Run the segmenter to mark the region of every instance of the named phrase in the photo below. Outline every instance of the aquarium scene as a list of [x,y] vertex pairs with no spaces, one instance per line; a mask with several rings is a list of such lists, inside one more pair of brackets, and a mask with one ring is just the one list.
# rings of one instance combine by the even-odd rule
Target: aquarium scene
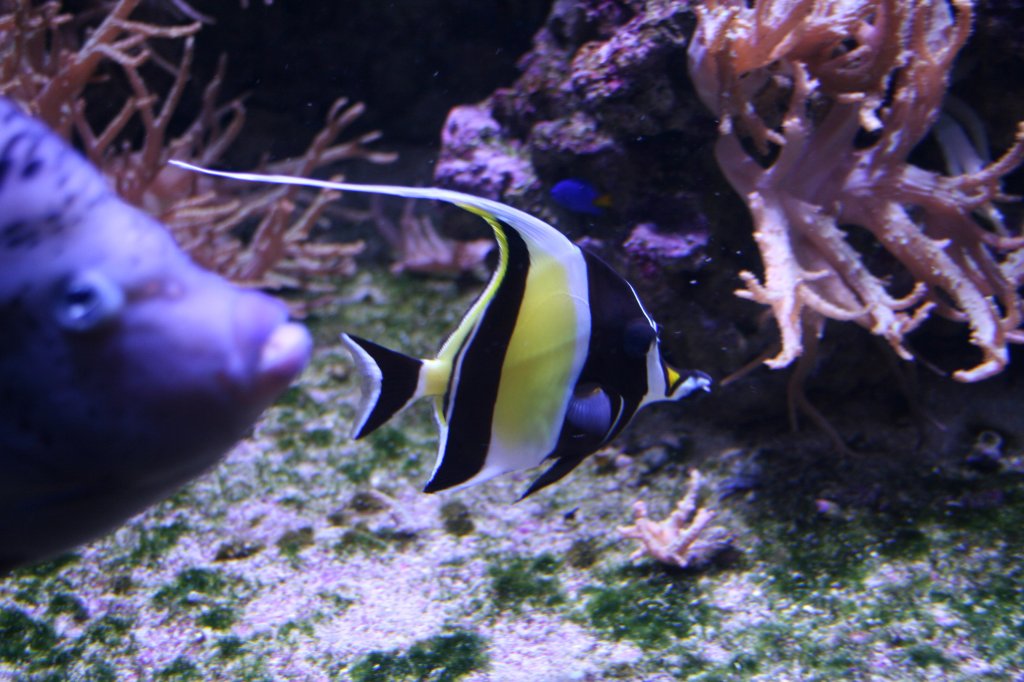
[[464,682],[1024,680],[1024,2],[980,0],[0,0],[0,682],[243,681]]

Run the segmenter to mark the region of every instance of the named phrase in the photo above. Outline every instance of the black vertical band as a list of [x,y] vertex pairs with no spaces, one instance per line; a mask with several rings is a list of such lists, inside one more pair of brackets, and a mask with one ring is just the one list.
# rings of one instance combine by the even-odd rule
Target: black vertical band
[[456,355],[450,387],[447,442],[437,470],[425,488],[425,492],[435,492],[463,483],[479,473],[484,466],[490,445],[495,407],[504,360],[519,314],[525,292],[530,263],[529,248],[516,230],[507,227],[504,231],[508,247],[508,260],[504,275],[475,328],[470,331]]

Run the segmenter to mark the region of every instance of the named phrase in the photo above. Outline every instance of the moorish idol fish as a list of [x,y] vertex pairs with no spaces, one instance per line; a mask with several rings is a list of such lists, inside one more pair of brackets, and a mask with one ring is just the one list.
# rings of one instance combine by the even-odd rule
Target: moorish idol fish
[[416,359],[348,333],[340,337],[354,358],[361,378],[362,401],[353,431],[355,439],[366,436],[419,397],[433,396],[440,437],[438,456],[426,492],[462,487],[508,472],[531,468],[551,459],[552,464],[527,490],[524,497],[562,478],[586,458],[621,432],[641,407],[653,402],[679,399],[699,389],[708,390],[712,380],[701,371],[680,371],[668,365],[660,349],[657,325],[643,307],[631,285],[597,257],[578,247],[552,226],[520,210],[492,200],[444,189],[339,183],[277,175],[219,172],[171,161],[182,168],[240,180],[276,183],[446,201],[482,217],[493,229],[499,248],[498,265],[491,279],[434,359]]
[[551,188],[550,193],[553,200],[562,207],[574,212],[592,215],[601,215],[604,208],[611,207],[611,199],[609,195],[600,193],[593,185],[585,180],[574,178],[559,181]]

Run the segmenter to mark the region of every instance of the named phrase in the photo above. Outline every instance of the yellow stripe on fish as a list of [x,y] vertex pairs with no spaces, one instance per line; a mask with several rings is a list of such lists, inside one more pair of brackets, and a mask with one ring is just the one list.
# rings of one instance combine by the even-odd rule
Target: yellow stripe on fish
[[426,492],[468,486],[507,472],[532,468],[550,459],[552,465],[526,490],[526,496],[558,480],[624,429],[639,409],[652,402],[679,399],[712,383],[704,372],[675,370],[663,359],[656,325],[644,308],[631,285],[597,257],[579,248],[552,226],[524,212],[499,202],[445,189],[338,183],[288,176],[214,171],[172,160],[176,166],[225,178],[446,201],[482,217],[493,229],[499,248],[499,263],[487,285],[433,360],[416,359],[347,333],[340,337],[356,361],[362,383],[362,401],[352,434],[357,438],[367,435],[419,397],[434,396],[440,434],[438,456]]

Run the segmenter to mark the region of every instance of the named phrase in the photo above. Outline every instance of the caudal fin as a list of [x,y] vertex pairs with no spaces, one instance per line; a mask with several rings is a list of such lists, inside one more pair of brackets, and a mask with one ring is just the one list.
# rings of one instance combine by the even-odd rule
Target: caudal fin
[[356,421],[351,436],[356,439],[362,438],[383,424],[419,396],[420,376],[424,361],[386,348],[362,338],[342,333],[341,339],[353,357],[360,375],[362,396]]

